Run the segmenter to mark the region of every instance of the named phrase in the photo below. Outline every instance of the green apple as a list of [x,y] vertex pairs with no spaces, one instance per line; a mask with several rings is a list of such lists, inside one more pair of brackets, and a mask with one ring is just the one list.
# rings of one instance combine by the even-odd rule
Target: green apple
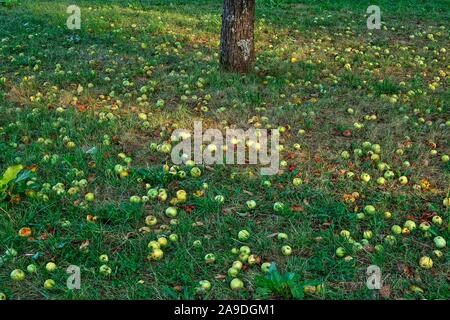
[[177,209],[174,207],[168,207],[165,212],[166,216],[167,216],[171,218],[175,218],[177,215]]
[[395,177],[395,173],[393,171],[389,170],[388,170],[384,173],[383,177],[384,175],[384,178],[389,179],[393,179],[391,178]]
[[404,224],[404,228],[405,227],[410,231],[412,231],[416,229],[416,224],[415,222],[411,220],[407,220]]
[[178,241],[179,238],[177,234],[173,233],[169,235],[169,241],[173,243],[178,242]]
[[336,249],[336,253],[337,257],[344,257],[346,253],[345,249],[343,247],[339,247]]
[[242,230],[240,231],[239,231],[238,235],[238,239],[241,241],[247,241],[250,237],[250,232],[246,230]]
[[396,239],[395,236],[391,235],[387,235],[384,240],[386,243],[392,246],[396,243]]
[[279,212],[283,211],[283,210],[285,206],[282,202],[275,202],[273,208],[275,212]]
[[421,231],[425,231],[424,232],[429,230],[431,226],[430,223],[425,221],[425,222],[420,223],[419,228]]
[[250,209],[254,209],[256,206],[256,202],[254,200],[250,200],[246,202],[246,204],[249,210]]
[[94,201],[95,197],[93,193],[89,193],[85,194],[85,200],[89,202],[90,202]]
[[396,234],[397,235],[402,233],[402,228],[398,225],[393,225],[391,228],[392,233]]
[[389,219],[392,217],[392,213],[388,211],[386,211],[383,213],[384,217],[384,218]]
[[384,247],[380,244],[376,244],[374,248],[376,252],[381,253],[384,251]]
[[199,280],[199,285],[202,291],[205,292],[209,291],[210,290],[212,285],[211,285],[210,281],[206,280],[201,280],[200,282]]
[[290,246],[286,245],[282,246],[281,250],[283,255],[286,256],[290,256],[292,253],[292,248]]
[[348,239],[348,237],[349,239],[351,235],[350,231],[346,230],[342,230],[340,233],[341,236]]
[[241,261],[237,260],[233,262],[232,267],[238,270],[241,270],[243,266],[243,263]]
[[377,180],[377,184],[382,185],[384,185],[386,183],[386,179],[383,177],[379,177]]
[[443,221],[441,217],[436,215],[434,217],[433,215],[432,222],[437,225],[441,225]]
[[213,253],[209,253],[205,255],[204,259],[207,264],[210,264],[215,262],[216,261],[216,257]]
[[195,167],[193,167],[190,171],[191,176],[196,177],[200,177],[202,173],[200,169],[201,168]]
[[37,271],[37,266],[34,264],[29,264],[27,267],[27,272],[30,273],[36,273]]
[[434,250],[433,253],[436,257],[441,258],[442,258],[443,254],[441,250]]
[[342,159],[347,160],[350,158],[350,153],[347,151],[342,151],[341,154]]
[[277,239],[281,241],[287,240],[288,239],[288,235],[285,233],[278,233],[277,235]]
[[10,276],[13,281],[23,281],[25,278],[25,272],[19,269],[16,269],[11,272]]
[[366,183],[368,183],[371,179],[370,175],[366,173],[362,173],[361,176],[361,180]]
[[105,254],[103,254],[99,256],[99,261],[103,263],[109,262],[108,261],[109,259],[107,255]]
[[399,179],[399,181],[401,185],[406,185],[408,182],[408,178],[405,176],[401,176]]
[[228,270],[228,274],[231,278],[235,278],[238,274],[240,270],[236,268],[232,267],[231,266]]
[[367,205],[364,207],[364,211],[366,214],[373,215],[376,213],[376,208],[372,205]]
[[295,179],[294,177],[292,184],[293,182],[293,185],[297,187],[298,186],[300,186],[303,182],[301,178],[296,177]]
[[446,245],[446,240],[441,236],[436,236],[433,241],[434,241],[436,248],[441,249],[445,247]]
[[134,195],[130,197],[130,200],[129,198],[130,203],[136,204],[141,203],[141,198],[138,196]]
[[241,246],[239,250],[241,254],[242,253],[248,255],[250,255],[251,251],[250,247],[246,246]]
[[45,267],[48,272],[53,272],[57,269],[57,265],[53,262],[48,262]]
[[235,291],[236,291],[240,290],[244,288],[244,284],[243,281],[237,278],[234,278],[230,283],[230,288]]
[[373,232],[369,230],[365,230],[367,231],[364,231],[363,236],[364,239],[370,240],[373,236]]
[[370,150],[372,146],[372,144],[368,141],[366,141],[362,143],[362,146],[364,150]]
[[99,269],[100,274],[105,275],[103,276],[108,276],[110,275],[112,271],[110,267],[108,265],[104,264],[105,265],[101,265]]
[[149,226],[153,226],[157,224],[157,219],[156,217],[152,215],[148,215],[145,219],[145,224]]
[[264,262],[261,266],[261,271],[265,273],[268,273],[270,269],[271,265],[271,263],[269,262]]
[[249,255],[245,253],[240,253],[239,256],[239,260],[243,262],[244,263],[246,263],[248,261]]
[[159,249],[160,247],[160,245],[158,241],[153,240],[149,242],[147,246],[150,249]]
[[193,241],[193,246],[197,248],[199,248],[203,245],[202,244],[201,240],[197,240]]
[[52,279],[49,279],[45,280],[44,284],[44,288],[48,290],[52,290],[54,288],[56,284],[54,280]]
[[361,212],[359,213],[357,213],[356,216],[358,220],[364,220],[365,218],[365,214]]
[[7,297],[5,293],[1,292],[0,293],[0,301],[8,300],[7,299]]

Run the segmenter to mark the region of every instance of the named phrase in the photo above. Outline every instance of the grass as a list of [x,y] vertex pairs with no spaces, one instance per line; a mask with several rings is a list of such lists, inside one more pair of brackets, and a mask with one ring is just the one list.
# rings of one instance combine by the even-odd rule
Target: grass
[[[0,290],[9,299],[259,299],[258,277],[264,276],[259,266],[245,266],[238,276],[244,283],[244,290],[231,291],[227,271],[238,257],[230,250],[247,244],[262,262],[275,262],[281,274],[293,273],[298,284],[322,284],[311,292],[305,289],[305,299],[450,299],[448,247],[435,251],[434,236],[442,236],[449,242],[449,209],[443,203],[449,196],[449,148],[448,61],[449,14],[447,1],[266,1],[258,4],[256,31],[257,59],[254,72],[244,76],[221,72],[217,57],[221,23],[221,1],[95,1],[78,1],[82,16],[82,30],[70,31],[66,27],[68,1],[12,1],[0,9],[0,170],[21,163],[31,175],[22,182],[10,183],[0,202],[0,252],[5,252],[0,262]],[[168,141],[174,128],[191,128],[193,121],[202,119],[204,128],[239,127],[286,128],[280,139],[285,148],[280,157],[286,162],[279,175],[261,178],[257,166],[223,166],[201,167],[201,177],[191,177],[188,167],[185,180],[163,171],[170,157],[151,148]],[[164,256],[160,261],[147,261],[149,241],[176,233],[179,241],[163,248]],[[406,220],[431,223],[431,229],[396,235],[395,245],[385,242],[394,224],[403,227]],[[187,190],[187,203],[178,203],[178,224],[174,225],[163,213],[177,190]],[[383,30],[367,31],[365,11],[369,4],[381,6]],[[382,268],[383,290],[376,291],[366,288],[366,268],[374,264]],[[146,196],[148,185],[167,189],[168,200],[130,203],[130,196]],[[68,290],[66,269],[71,264],[81,268],[81,290]],[[353,155],[367,141],[381,146],[380,160],[372,160],[367,148],[359,158]],[[28,274],[22,282],[11,281],[10,274],[13,269],[25,270],[30,263],[37,265],[37,274]],[[385,173],[376,166],[381,162],[388,164],[395,176],[381,186],[375,181]],[[110,277],[99,273],[99,255],[109,256]],[[425,270],[418,265],[422,255],[432,257],[434,267]],[[212,289],[200,295],[196,289],[200,280],[210,280]],[[159,223],[145,230],[145,216],[155,215]],[[239,241],[236,234],[244,228],[250,232],[250,241]],[[375,206],[376,215],[360,216],[367,204]],[[45,279],[54,279],[57,285],[52,291],[42,287]],[[274,288],[269,298],[287,298],[283,290]],[[287,208],[280,214],[273,210],[274,202],[283,202]],[[44,268],[47,262],[54,261],[59,268],[51,274]],[[117,176],[115,166],[127,167],[128,177]],[[216,254],[216,263],[206,264],[203,257],[208,253]],[[20,237],[17,232],[24,227],[31,228],[31,237]],[[283,256],[281,246],[290,245],[293,255]],[[246,208],[246,201],[253,199],[258,204],[254,210]],[[373,239],[362,241],[365,230],[373,231]],[[277,241],[277,233],[287,233],[289,240]],[[363,172],[372,176],[368,184],[360,180]],[[345,257],[336,256],[337,247],[345,248]],[[95,201],[86,202],[85,194],[94,193]],[[402,186],[397,178],[407,176],[409,182]],[[443,224],[432,222],[433,216],[441,216]],[[339,235],[347,229],[353,241]],[[296,187],[292,181],[299,176],[303,183]],[[225,196],[222,204],[214,200],[217,195]],[[19,253],[13,257],[6,253],[12,248]],[[349,151],[349,159],[342,158],[342,151]],[[385,218],[384,211],[392,211],[392,218]],[[201,246],[193,246],[194,240],[201,240]],[[353,242],[362,243],[361,251]]]

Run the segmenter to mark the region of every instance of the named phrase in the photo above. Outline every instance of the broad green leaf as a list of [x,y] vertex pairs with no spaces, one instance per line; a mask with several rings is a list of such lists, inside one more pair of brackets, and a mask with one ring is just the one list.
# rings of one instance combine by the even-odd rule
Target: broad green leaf
[[2,192],[6,190],[6,187],[8,183],[16,178],[18,174],[23,168],[23,166],[21,165],[15,165],[17,166],[12,166],[7,168],[7,169],[3,175],[2,179],[0,181],[0,192]]

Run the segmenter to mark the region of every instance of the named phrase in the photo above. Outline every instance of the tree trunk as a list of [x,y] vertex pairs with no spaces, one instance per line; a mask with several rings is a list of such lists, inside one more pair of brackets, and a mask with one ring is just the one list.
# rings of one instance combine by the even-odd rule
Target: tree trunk
[[255,59],[254,42],[255,3],[255,0],[224,0],[223,14],[222,19],[221,45],[220,54],[220,64],[227,70],[245,73],[249,71]]

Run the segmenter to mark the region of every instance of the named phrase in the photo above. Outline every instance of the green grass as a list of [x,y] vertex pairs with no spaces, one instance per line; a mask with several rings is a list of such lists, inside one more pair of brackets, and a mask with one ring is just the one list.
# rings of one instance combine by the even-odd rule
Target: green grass
[[[221,72],[218,62],[218,47],[221,24],[222,1],[137,1],[78,1],[82,16],[82,30],[70,31],[65,26],[69,1],[17,1],[0,8],[0,171],[19,163],[34,171],[27,180],[11,185],[0,201],[0,290],[10,299],[254,299],[260,297],[257,278],[263,275],[259,266],[245,266],[238,276],[246,287],[240,291],[231,291],[227,271],[238,257],[230,249],[246,245],[264,262],[275,262],[281,274],[296,273],[299,284],[323,283],[323,291],[305,294],[305,299],[450,299],[448,246],[441,249],[442,257],[436,256],[433,238],[439,235],[449,241],[449,210],[442,202],[449,197],[449,163],[440,159],[449,152],[449,62],[448,58],[449,16],[448,1],[266,1],[258,3],[256,30],[257,59],[254,71],[246,76]],[[169,156],[151,149],[151,144],[168,142],[173,128],[191,128],[193,120],[204,120],[203,128],[250,127],[286,128],[280,139],[285,148],[280,157],[288,164],[277,176],[261,177],[256,166],[223,166],[201,167],[202,176],[195,178],[188,173],[184,180],[163,171],[163,164],[171,165]],[[396,177],[379,186],[375,181],[384,174],[367,152],[359,158],[352,155],[366,141],[381,145],[380,160],[388,164]],[[403,226],[408,218],[418,225],[436,215],[443,217],[442,225],[433,224],[428,234],[416,228],[411,234],[396,235],[396,245],[384,242],[393,225]],[[180,240],[164,248],[164,257],[159,261],[147,261],[149,241],[175,233]],[[177,189],[188,192],[187,203],[178,204],[178,225],[172,225],[164,213]],[[384,289],[380,292],[366,289],[366,268],[373,263],[382,269]],[[383,30],[368,32],[365,14],[368,4],[379,4],[382,14]],[[128,199],[147,194],[146,184],[167,190],[168,200],[134,204]],[[70,264],[81,267],[81,290],[66,289],[66,269]],[[28,274],[23,282],[12,282],[10,274],[13,269],[25,269],[31,262],[38,266],[37,274]],[[348,229],[353,239],[360,244],[366,229],[375,234],[361,252],[339,233]],[[121,178],[113,171],[116,165],[128,166],[118,154],[123,153],[131,159],[128,177]],[[109,255],[110,277],[99,273],[101,254]],[[159,222],[146,233],[141,232],[146,216],[155,215]],[[209,280],[213,286],[206,294],[195,293],[199,280]],[[369,204],[376,206],[377,213],[362,220],[356,217]],[[435,264],[430,270],[419,267],[419,258],[429,255]],[[240,242],[236,235],[244,228],[251,232],[250,241]],[[32,228],[31,238],[22,238],[17,234],[22,227]],[[43,288],[44,280],[52,278],[57,283],[54,291]],[[282,214],[273,211],[273,204],[278,201],[287,205]],[[86,185],[71,195],[67,191],[86,178]],[[203,257],[208,253],[216,254],[216,263],[206,264]],[[44,269],[50,260],[59,266],[52,274]],[[291,245],[293,255],[283,256],[281,246]],[[335,256],[338,246],[346,249],[346,259]],[[254,210],[247,210],[246,201],[253,199],[258,203]],[[51,187],[63,183],[65,192],[59,195]],[[14,258],[2,253],[12,247],[19,253]],[[276,240],[279,232],[288,233],[288,241]],[[372,176],[368,184],[360,180],[362,172]],[[84,201],[88,191],[96,195],[93,202]],[[270,298],[288,298],[275,289]],[[293,177],[301,177],[303,185],[293,186]],[[398,182],[399,176],[409,177],[406,186]],[[216,195],[224,195],[224,204],[215,202]],[[350,153],[348,161],[340,157],[344,149]],[[374,251],[374,246],[382,244],[384,252]],[[392,212],[392,219],[385,219],[384,211]],[[159,99],[165,100],[164,108],[156,106]],[[138,118],[140,113],[147,114],[147,122]],[[414,292],[411,286],[421,287],[423,293]],[[193,247],[194,240],[201,240],[201,247]],[[67,141],[75,142],[75,148],[67,148]],[[95,222],[88,222],[88,215],[97,217]],[[142,99],[144,86],[147,98]]]

